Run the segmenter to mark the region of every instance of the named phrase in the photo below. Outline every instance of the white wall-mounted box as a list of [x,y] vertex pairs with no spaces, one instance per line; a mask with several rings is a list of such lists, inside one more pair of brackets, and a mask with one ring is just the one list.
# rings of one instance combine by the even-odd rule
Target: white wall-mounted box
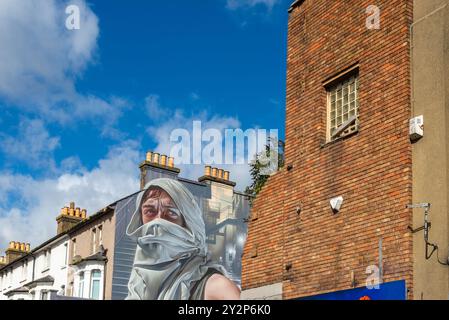
[[423,138],[424,134],[424,119],[423,115],[412,118],[410,121],[410,141],[415,142]]

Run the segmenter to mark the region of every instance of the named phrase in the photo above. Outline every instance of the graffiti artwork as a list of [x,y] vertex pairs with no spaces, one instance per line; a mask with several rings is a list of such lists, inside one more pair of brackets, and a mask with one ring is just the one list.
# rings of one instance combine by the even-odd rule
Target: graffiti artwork
[[134,300],[170,300],[240,299],[241,257],[246,236],[246,226],[244,219],[249,215],[249,201],[248,196],[234,191],[232,187],[225,184],[212,184],[196,182],[168,175],[153,168],[147,172],[145,185],[141,192],[119,202],[116,208],[116,235],[114,263],[114,273],[112,281],[112,298]]

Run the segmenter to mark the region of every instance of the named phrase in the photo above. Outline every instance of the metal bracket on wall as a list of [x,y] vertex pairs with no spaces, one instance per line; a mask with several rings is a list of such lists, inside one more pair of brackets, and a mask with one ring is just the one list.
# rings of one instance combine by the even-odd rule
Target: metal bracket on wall
[[[414,229],[410,226],[408,226],[407,229],[408,229],[414,234],[421,231],[425,230],[425,226],[424,226]],[[428,224],[429,230],[431,226],[431,222],[429,222]]]
[[406,206],[406,208],[411,209],[415,209],[417,208],[424,209],[424,226],[415,230],[411,228],[412,232],[416,231],[424,230],[425,250],[425,257],[428,261],[433,255],[436,251],[437,259],[438,263],[445,266],[449,266],[449,258],[446,259],[446,261],[441,261],[438,254],[439,249],[438,245],[433,243],[429,242],[429,236],[430,228],[431,224],[429,220],[429,213],[431,205],[430,203],[421,203],[417,204],[411,204]]

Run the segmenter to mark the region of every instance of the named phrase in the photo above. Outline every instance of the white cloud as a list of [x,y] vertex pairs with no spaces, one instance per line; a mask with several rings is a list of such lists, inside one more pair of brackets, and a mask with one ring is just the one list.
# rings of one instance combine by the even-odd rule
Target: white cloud
[[[150,137],[157,145],[154,151],[164,154],[170,155],[172,148],[176,143],[170,141],[170,135],[174,129],[186,129],[192,137],[193,125],[193,121],[201,121],[202,128],[203,132],[208,129],[216,129],[221,132],[224,138],[224,129],[231,129],[240,128],[241,124],[239,120],[233,117],[219,116],[210,116],[205,112],[200,113],[188,116],[179,109],[167,109],[165,110],[173,110],[169,113],[155,125],[148,128],[147,131]],[[235,164],[229,165],[219,164],[216,166],[230,171],[231,179],[237,183],[237,189],[242,191],[251,183],[251,179],[248,164],[246,160],[244,164]],[[200,164],[180,164],[181,176],[189,179],[196,180],[204,174],[204,163]],[[195,158],[201,159],[201,149],[199,151]]]
[[32,168],[45,168],[50,171],[55,171],[55,163],[53,159],[53,153],[60,145],[59,138],[50,136],[50,135],[42,121],[37,119],[22,119],[16,134],[11,136],[0,133],[0,149],[5,153],[7,157],[18,161],[25,162]]
[[252,8],[259,5],[265,6],[268,10],[271,10],[274,6],[280,2],[280,0],[227,0],[227,2],[226,7],[231,10],[234,10],[242,8]]
[[128,141],[111,149],[107,156],[98,162],[98,166],[89,171],[81,168],[79,173],[63,174],[55,178],[37,179],[29,176],[4,172],[0,174],[0,248],[6,248],[8,241],[15,241],[30,242],[35,246],[56,234],[56,223],[55,219],[59,213],[60,208],[74,200],[77,206],[87,209],[90,214],[123,197],[137,191],[139,187],[139,171],[137,166],[142,156],[139,152],[139,147],[136,142]]
[[68,31],[65,27],[65,8],[68,3],[52,0],[2,0],[0,4],[0,41],[3,45],[0,54],[0,93],[7,98],[19,102],[37,100],[41,104],[47,103],[52,98],[47,95],[64,95],[73,90],[73,79],[83,71],[92,58],[94,52],[99,31],[97,18],[83,1],[74,1],[80,6],[81,18],[81,30]]
[[[106,128],[110,127],[121,114],[123,103],[115,98],[105,99],[79,93],[76,89],[76,80],[80,78],[88,65],[94,62],[99,34],[99,22],[98,18],[84,0],[72,0],[68,1],[52,0],[1,0],[0,5],[0,42],[2,46],[0,53],[0,98],[23,111],[32,114],[37,114],[46,119],[63,123],[67,123],[75,119],[94,118],[104,118]],[[68,4],[78,5],[80,12],[80,30],[68,30],[65,23],[68,16],[65,11]]]
[[168,110],[167,110],[161,106],[160,101],[160,97],[157,95],[152,94],[152,95],[147,96],[145,100],[145,107],[148,117],[153,120],[158,120],[168,115]]
[[195,92],[192,92],[190,95],[190,99],[194,101],[200,100],[200,98],[201,98],[199,94]]

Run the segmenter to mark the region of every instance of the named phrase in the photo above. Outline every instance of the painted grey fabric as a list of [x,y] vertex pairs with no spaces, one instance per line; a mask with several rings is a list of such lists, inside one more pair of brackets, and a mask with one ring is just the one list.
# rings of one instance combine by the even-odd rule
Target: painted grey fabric
[[[127,228],[127,235],[136,240],[137,244],[133,267],[128,285],[128,295],[127,300],[188,300],[195,282],[201,279],[211,267],[226,275],[225,269],[220,265],[214,264],[209,261],[206,241],[205,226],[201,211],[192,194],[177,180],[163,178],[154,180],[147,184],[136,200],[136,209]],[[142,223],[140,207],[145,193],[150,187],[159,187],[168,193],[185,219],[187,229],[163,219],[156,219],[144,225]]]

